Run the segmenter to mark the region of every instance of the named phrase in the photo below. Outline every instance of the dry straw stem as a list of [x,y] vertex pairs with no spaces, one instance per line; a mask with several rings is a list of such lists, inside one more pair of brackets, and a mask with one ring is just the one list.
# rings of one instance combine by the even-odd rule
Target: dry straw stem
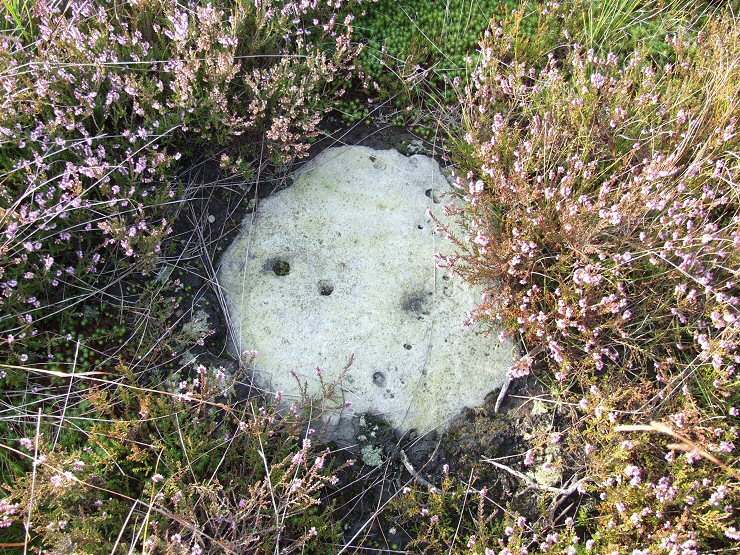
[[417,471],[416,471],[411,463],[408,458],[403,448],[400,452],[402,463],[409,473],[421,484],[429,489],[434,489],[434,486]]
[[482,458],[483,461],[509,473],[513,476],[525,482],[530,488],[541,491],[558,494],[558,495],[567,496],[575,492],[579,484],[586,480],[582,479],[574,483],[567,489],[559,488],[542,484],[525,474],[496,461],[496,460],[488,458]]
[[[12,365],[0,364],[0,368],[21,370],[46,375],[63,378],[82,378],[93,382],[111,385],[115,385],[144,393],[158,394],[168,396],[177,399],[181,399],[181,395],[176,393],[143,387],[92,377],[98,375],[110,375],[110,372],[94,371],[75,373],[74,374],[65,372],[38,368]],[[226,411],[233,414],[233,409],[224,403],[219,403],[201,399],[194,398],[190,401],[194,404],[201,404],[215,407]]]
[[735,478],[740,480],[740,472],[728,466],[715,456],[703,449],[689,438],[675,431],[668,426],[660,422],[655,421],[651,421],[649,425],[621,425],[616,427],[616,431],[621,432],[629,432],[638,431],[657,432],[665,434],[679,440],[682,443],[669,444],[668,448],[689,452],[694,451],[704,458],[712,462],[723,469]]

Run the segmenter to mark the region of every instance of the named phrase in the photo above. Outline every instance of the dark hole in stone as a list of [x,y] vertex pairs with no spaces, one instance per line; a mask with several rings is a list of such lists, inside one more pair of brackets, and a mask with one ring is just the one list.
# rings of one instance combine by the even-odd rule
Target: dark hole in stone
[[408,344],[404,344],[404,348],[407,350],[411,350],[412,349],[412,345]]
[[386,382],[386,378],[384,374],[382,372],[378,371],[373,374],[373,382],[376,386],[380,387],[384,386]]
[[435,204],[440,203],[440,200],[438,192],[436,189],[430,188],[431,189],[427,189],[425,193],[427,197],[429,197]]
[[448,281],[450,280],[450,277],[446,275],[443,275],[442,278],[443,280]]
[[417,229],[422,230],[424,229],[424,226],[420,224],[418,226],[417,224]]
[[290,274],[290,266],[288,262],[284,260],[278,259],[273,262],[272,267],[273,272],[278,276],[284,276]]
[[371,162],[375,162],[376,161],[376,157],[371,155],[370,157],[369,155],[369,158]]
[[423,294],[418,294],[414,295],[409,295],[403,300],[402,305],[403,311],[425,315],[429,315],[429,310],[427,300],[427,296]]
[[325,280],[321,280],[318,284],[319,291],[321,296],[327,296],[331,295],[334,289],[332,282]]

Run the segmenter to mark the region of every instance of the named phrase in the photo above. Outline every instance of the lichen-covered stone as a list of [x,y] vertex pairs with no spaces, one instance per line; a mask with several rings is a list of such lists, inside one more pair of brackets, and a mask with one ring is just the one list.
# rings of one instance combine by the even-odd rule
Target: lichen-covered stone
[[[258,385],[272,391],[283,391],[287,400],[299,392],[292,370],[308,383],[311,394],[321,391],[315,367],[322,367],[324,383],[336,380],[354,353],[354,360],[339,388],[338,406],[350,405],[334,416],[334,422],[348,423],[353,416],[365,413],[379,415],[402,432],[413,428],[422,433],[444,425],[464,407],[480,405],[487,393],[500,386],[512,361],[515,347],[463,324],[483,293],[436,267],[434,252],[452,253],[453,245],[436,229],[427,209],[443,220],[440,198],[450,188],[437,163],[427,156],[406,157],[393,150],[378,151],[363,147],[341,147],[326,150],[300,170],[292,186],[260,202],[254,215],[247,215],[241,233],[225,253],[219,276],[229,310],[235,352],[257,349],[254,378]],[[347,434],[347,425],[334,428],[339,436]]]

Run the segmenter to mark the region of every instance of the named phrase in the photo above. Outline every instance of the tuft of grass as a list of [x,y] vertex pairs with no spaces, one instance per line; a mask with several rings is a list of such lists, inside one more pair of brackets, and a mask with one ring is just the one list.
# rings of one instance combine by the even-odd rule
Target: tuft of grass
[[3,0],[0,4],[0,35],[11,40],[22,40],[27,44],[31,44],[35,38],[36,28],[34,21],[33,8],[34,4],[33,0]]

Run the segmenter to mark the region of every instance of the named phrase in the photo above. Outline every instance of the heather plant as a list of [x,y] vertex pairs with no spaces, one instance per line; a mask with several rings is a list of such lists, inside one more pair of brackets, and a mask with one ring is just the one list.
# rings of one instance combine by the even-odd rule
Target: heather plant
[[[481,44],[481,59],[464,94],[464,136],[454,143],[457,194],[447,208],[463,228],[454,238],[462,252],[439,258],[439,263],[488,291],[470,321],[501,323],[520,337],[525,353],[509,372],[512,380],[534,373],[549,383],[559,402],[571,407],[575,426],[552,441],[562,442],[568,456],[561,469],[579,477],[576,488],[553,493],[558,498],[576,496],[574,512],[552,514],[527,534],[507,534],[489,548],[517,554],[533,547],[559,552],[692,553],[735,546],[739,539],[736,510],[740,496],[737,444],[740,391],[736,368],[738,362],[737,273],[740,239],[737,179],[740,34],[732,15],[715,14],[697,36],[688,31],[666,36],[670,62],[659,65],[646,48],[621,57],[605,48],[597,52],[578,43],[578,29],[564,34],[565,44],[537,61],[518,54],[517,30],[506,24],[487,33]],[[543,456],[537,449],[526,457],[525,464]]]
[[178,200],[177,162],[227,146],[242,168],[264,141],[266,155],[282,162],[307,154],[308,141],[317,134],[317,124],[333,97],[342,93],[340,75],[349,70],[357,49],[350,44],[351,29],[343,1],[320,7],[313,3],[238,2],[221,7],[207,2],[183,7],[166,1],[118,5],[81,1],[63,6],[42,1],[32,5],[33,23],[39,36],[27,44],[22,35],[1,35],[0,76],[5,93],[0,100],[0,227],[3,236],[0,245],[0,336],[9,361],[39,362],[27,340],[44,329],[39,320],[54,316],[71,304],[80,304],[123,277],[156,269]]
[[485,546],[491,544],[495,538],[503,533],[503,527],[496,501],[491,499],[486,489],[477,489],[474,482],[466,483],[451,476],[448,467],[443,467],[443,475],[439,487],[429,487],[415,482],[403,488],[393,501],[390,510],[395,516],[394,525],[402,527],[412,539],[407,547],[414,552],[423,553],[484,553]]
[[[200,315],[183,324],[183,283],[167,279],[163,259],[175,244],[171,229],[193,194],[185,178],[189,164],[220,155],[226,171],[248,173],[265,159],[284,165],[306,153],[323,114],[340,94],[359,48],[350,42],[353,2],[246,1],[206,3],[77,1],[64,3],[42,1],[25,3],[3,2],[0,41],[0,364],[2,400],[0,473],[4,484],[3,539],[22,547],[59,552],[142,550],[149,552],[255,552],[276,548],[310,550],[316,536],[333,537],[332,524],[304,511],[317,503],[320,489],[331,480],[319,452],[309,462],[310,436],[295,437],[303,417],[279,418],[272,406],[253,400],[238,406],[222,369],[191,368],[194,354],[213,331]],[[247,467],[243,456],[261,443]],[[179,370],[184,388],[169,377]]]
[[[323,490],[338,480],[327,459],[328,452],[312,448],[313,430],[295,405],[281,416],[272,402],[238,401],[234,389],[241,375],[230,375],[226,368],[195,365],[192,371],[173,375],[156,390],[101,380],[89,382],[77,408],[65,416],[74,425],[62,431],[53,415],[29,414],[27,418],[15,418],[23,434],[15,444],[6,446],[30,468],[7,486],[1,506],[3,526],[34,548],[50,549],[54,553],[144,552],[149,553],[230,553],[315,552],[328,542],[338,542],[338,527],[330,521],[330,507],[320,507]],[[120,368],[122,374],[130,378],[131,370]]]

